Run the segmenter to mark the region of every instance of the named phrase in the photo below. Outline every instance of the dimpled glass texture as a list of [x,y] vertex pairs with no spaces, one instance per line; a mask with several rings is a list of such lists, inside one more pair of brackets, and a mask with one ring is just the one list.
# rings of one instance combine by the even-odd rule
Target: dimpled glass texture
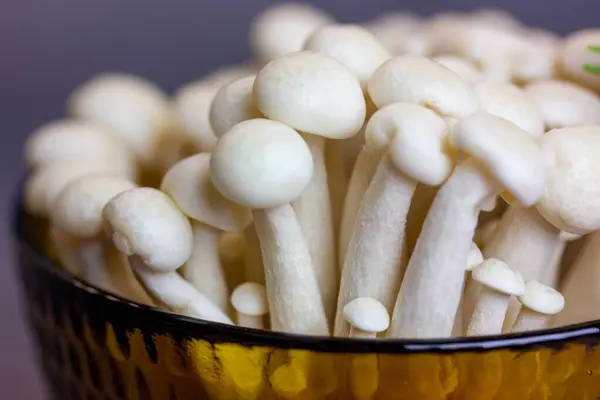
[[54,399],[200,400],[335,399],[435,400],[450,399],[557,399],[571,400],[598,399],[600,394],[600,324],[596,322],[540,333],[469,339],[418,341],[379,340],[375,341],[306,337],[257,331],[203,322],[127,302],[99,291],[73,278],[56,265],[46,248],[44,222],[32,220],[17,206],[15,228],[15,245],[26,315],[37,349],[38,359]]

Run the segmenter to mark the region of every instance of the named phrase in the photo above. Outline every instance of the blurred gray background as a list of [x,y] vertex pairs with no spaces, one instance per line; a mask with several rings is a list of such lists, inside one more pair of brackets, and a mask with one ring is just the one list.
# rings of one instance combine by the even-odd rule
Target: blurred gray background
[[[155,81],[170,91],[220,65],[244,61],[250,57],[246,34],[250,20],[258,12],[276,1],[255,0],[4,0],[0,10],[0,177],[0,200],[2,207],[0,239],[0,356],[0,391],[3,399],[28,400],[43,399],[43,384],[36,371],[27,333],[21,322],[18,300],[18,287],[15,282],[10,244],[9,212],[16,184],[24,171],[21,159],[22,145],[27,135],[38,125],[62,115],[64,98],[78,83],[96,73],[108,70],[120,70],[135,73]],[[560,33],[600,25],[600,0],[416,0],[403,2],[391,0],[329,0],[320,2],[310,1],[346,23],[366,20],[385,10],[406,9],[426,14],[441,10],[467,10],[476,7],[497,7],[512,12],[529,25],[552,29]]]

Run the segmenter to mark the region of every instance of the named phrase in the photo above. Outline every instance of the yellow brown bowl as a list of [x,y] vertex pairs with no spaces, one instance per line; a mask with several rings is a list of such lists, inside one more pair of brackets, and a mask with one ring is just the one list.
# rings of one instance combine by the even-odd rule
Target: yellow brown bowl
[[54,399],[200,400],[327,399],[383,399],[387,400],[446,399],[559,399],[570,400],[597,399],[600,395],[600,321],[535,333],[491,337],[432,340],[360,340],[302,336],[260,331],[200,321],[133,303],[101,291],[78,280],[59,267],[44,251],[44,223],[27,216],[17,201],[14,226],[15,248],[29,325],[34,334],[40,362]]

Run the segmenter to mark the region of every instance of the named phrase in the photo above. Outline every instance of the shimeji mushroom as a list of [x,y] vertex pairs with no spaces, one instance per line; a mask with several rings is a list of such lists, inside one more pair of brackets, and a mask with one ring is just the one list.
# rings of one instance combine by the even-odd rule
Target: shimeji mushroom
[[589,46],[596,45],[600,45],[600,28],[593,28],[575,32],[569,35],[564,39],[559,56],[559,67],[561,74],[570,80],[574,81],[591,90],[600,93],[600,74],[591,73],[585,66],[589,66],[600,65],[600,53],[589,51]]
[[302,230],[290,202],[299,197],[312,178],[313,163],[310,151],[306,143],[296,131],[281,123],[264,119],[253,119],[238,124],[221,137],[211,156],[210,169],[212,180],[215,186],[224,196],[237,203],[252,209],[254,224],[261,244],[272,329],[276,331],[322,335],[328,335],[329,329],[316,275]]
[[[542,280],[546,273],[546,269],[551,267],[557,247],[561,246],[561,231],[577,234],[585,234],[600,228],[600,208],[596,206],[597,182],[600,177],[595,172],[600,166],[597,155],[600,150],[600,126],[582,125],[552,130],[537,140],[544,154],[548,178],[542,195],[535,207],[527,210],[509,209],[502,218],[493,237],[483,250],[486,257],[494,257],[504,261],[523,276],[525,280]],[[512,310],[511,314],[514,319],[516,310]]]
[[240,326],[257,329],[264,329],[264,323],[263,318],[268,312],[268,302],[265,286],[254,282],[248,282],[240,285],[234,289],[231,295],[231,303],[237,314],[237,324]]
[[494,259],[487,259],[480,265],[474,268],[471,275],[473,279],[479,282],[482,286],[475,303],[473,312],[466,332],[467,336],[488,335],[500,334],[511,296],[523,296],[525,289],[525,284],[521,276],[517,273],[511,270],[504,262]]
[[465,299],[470,298],[475,298],[476,294],[469,293],[474,290],[479,290],[479,287],[473,284],[471,273],[473,269],[481,264],[484,260],[482,253],[478,246],[472,241],[467,261],[465,273],[465,278],[463,292],[455,319],[454,323],[452,336],[463,336],[463,333],[466,329],[470,320],[473,308],[471,304],[467,305],[465,303]]
[[[344,318],[351,327],[349,335],[351,338],[366,339],[375,339],[377,335],[383,332],[389,327],[390,319],[389,314],[385,306],[375,299],[367,297],[361,297],[353,300],[346,305],[343,309]],[[379,373],[378,356],[373,354],[360,355],[352,356],[350,375],[350,381],[352,393],[356,399],[372,399],[379,386]]]
[[486,200],[498,194],[514,199],[525,206],[532,206],[541,195],[545,180],[542,152],[530,135],[509,121],[484,112],[478,112],[459,121],[453,129],[452,142],[455,147],[471,156],[458,165],[438,193],[430,209],[405,274],[393,313],[391,326],[387,333],[389,337],[415,338],[446,337],[450,336],[462,293],[465,275],[464,271],[481,207]]
[[102,213],[105,206],[113,197],[125,191],[137,187],[134,183],[126,179],[103,174],[90,174],[76,179],[70,183],[62,190],[50,211],[50,221],[54,229],[59,230],[61,234],[68,235],[77,243],[74,249],[70,249],[82,273],[82,278],[91,284],[125,298],[147,304],[153,304],[152,300],[144,291],[126,263],[116,262],[110,262],[109,252],[114,250],[103,234],[103,220]]
[[269,63],[258,73],[254,85],[254,99],[257,107],[267,118],[281,122],[301,132],[311,151],[314,165],[314,173],[309,184],[298,198],[293,200],[292,205],[301,225],[304,236],[307,242],[328,318],[332,320],[335,313],[337,286],[337,272],[334,228],[324,151],[326,140],[332,139],[339,140],[350,138],[358,133],[364,123],[366,112],[366,102],[358,79],[345,67],[334,58],[314,52],[303,51],[281,57]]
[[160,144],[170,135],[175,133],[171,110],[166,94],[153,84],[141,78],[121,73],[102,74],[89,80],[73,91],[68,100],[68,112],[74,117],[92,122],[108,128],[121,137],[144,166],[156,167],[157,161],[160,157]]
[[145,187],[131,189],[121,193],[110,200],[103,210],[105,228],[115,247],[126,256],[132,269],[150,295],[170,310],[189,316],[216,322],[232,324],[228,316],[214,303],[178,274],[177,270],[188,260],[193,250],[193,236],[190,222],[169,197],[159,190]]
[[71,160],[76,159],[105,161],[122,170],[123,175],[135,179],[137,172],[137,163],[135,157],[124,142],[116,135],[107,129],[88,122],[71,119],[65,119],[52,122],[39,127],[28,139],[25,146],[25,156],[28,166],[35,169],[59,160]]
[[308,4],[289,2],[272,7],[255,17],[251,25],[249,34],[251,47],[256,58],[263,64],[267,63],[282,56],[302,50],[304,43],[317,28],[332,23],[332,18],[323,12]]
[[566,271],[561,271],[561,269],[563,258],[563,254],[568,243],[581,239],[584,235],[573,234],[561,231],[559,235],[559,243],[554,250],[553,254],[550,259],[551,260],[548,264],[540,278],[540,282],[546,285],[554,288],[558,288],[561,274]]
[[[51,162],[40,167],[32,173],[25,184],[24,193],[24,205],[28,213],[38,217],[47,218],[60,192],[71,182],[80,177],[93,173],[108,173],[118,176],[123,176],[123,172],[118,163],[113,163],[106,160],[65,159]],[[76,260],[74,260],[70,250],[71,244],[67,237],[58,230],[50,227],[51,240],[58,254],[59,260],[67,270],[76,275],[81,274]],[[123,177],[131,179],[130,175]]]
[[[328,25],[318,29],[307,39],[304,49],[333,57],[351,71],[358,79],[364,92],[366,91],[368,80],[376,69],[384,62],[390,58],[390,54],[371,32],[360,26],[338,24],[340,25]],[[353,216],[357,213],[361,200],[352,194],[346,197],[348,186],[348,180],[345,169],[343,151],[347,141],[330,141],[326,146],[326,159],[328,170],[328,180],[332,204],[333,220],[336,227],[340,227],[340,234],[345,236],[340,238],[340,247],[346,248],[349,239],[348,235],[353,225]],[[348,206],[344,205],[347,198],[350,203]],[[344,223],[344,227],[339,226]],[[359,165],[358,169],[363,167]]]
[[226,275],[219,256],[219,242],[222,232],[242,232],[248,225],[252,218],[249,210],[223,197],[211,182],[209,169],[210,153],[200,153],[193,156],[185,158],[173,166],[164,176],[160,187],[162,191],[171,197],[179,209],[192,220],[192,227],[194,239],[194,248],[192,254],[181,269],[182,276],[202,293],[212,300],[216,305],[226,312],[230,302],[230,291],[227,286]]
[[403,270],[401,266],[406,218],[417,183],[435,186],[441,184],[451,172],[453,165],[452,155],[446,151],[448,147],[446,142],[447,126],[444,120],[433,111],[417,104],[397,103],[383,108],[376,112],[367,125],[366,138],[371,148],[388,148],[388,152],[383,158],[363,199],[355,224],[344,263],[338,299],[338,310],[335,323],[335,336],[347,336],[349,328],[343,317],[343,306],[358,297],[371,297],[379,301],[391,312],[402,277]]
[[[479,107],[478,102],[468,83],[463,80],[455,73],[435,62],[425,58],[411,56],[395,57],[383,64],[373,75],[369,83],[369,94],[375,106],[380,108],[398,102],[418,104],[430,108],[441,116],[451,125],[453,120],[466,116],[476,111]],[[409,217],[406,235],[407,251],[411,252],[429,205],[435,194],[435,188],[417,187]],[[364,168],[365,174],[361,179],[365,191],[372,178],[370,162],[374,165],[379,161],[378,154],[382,150],[365,146],[359,157],[365,155],[370,161],[366,164],[369,168]],[[357,161],[356,173],[360,172]],[[362,196],[355,201],[361,202]]]
[[512,332],[523,332],[543,329],[547,327],[552,316],[558,314],[563,310],[565,303],[564,297],[557,291],[536,281],[528,281],[525,285],[524,295],[517,297],[522,305],[521,309],[512,328]]

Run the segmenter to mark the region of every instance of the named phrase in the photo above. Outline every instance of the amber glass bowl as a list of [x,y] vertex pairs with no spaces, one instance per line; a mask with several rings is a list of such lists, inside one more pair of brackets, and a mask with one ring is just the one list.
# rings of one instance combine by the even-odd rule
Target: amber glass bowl
[[44,222],[31,220],[18,205],[15,211],[14,235],[23,297],[29,325],[34,334],[40,362],[54,399],[200,400],[325,399],[401,399],[405,400],[430,399],[560,399],[571,400],[598,399],[600,392],[600,322],[528,334],[461,339],[427,340],[357,340],[302,336],[259,331],[200,321],[133,303],[108,294],[77,280],[58,266],[44,250]]

